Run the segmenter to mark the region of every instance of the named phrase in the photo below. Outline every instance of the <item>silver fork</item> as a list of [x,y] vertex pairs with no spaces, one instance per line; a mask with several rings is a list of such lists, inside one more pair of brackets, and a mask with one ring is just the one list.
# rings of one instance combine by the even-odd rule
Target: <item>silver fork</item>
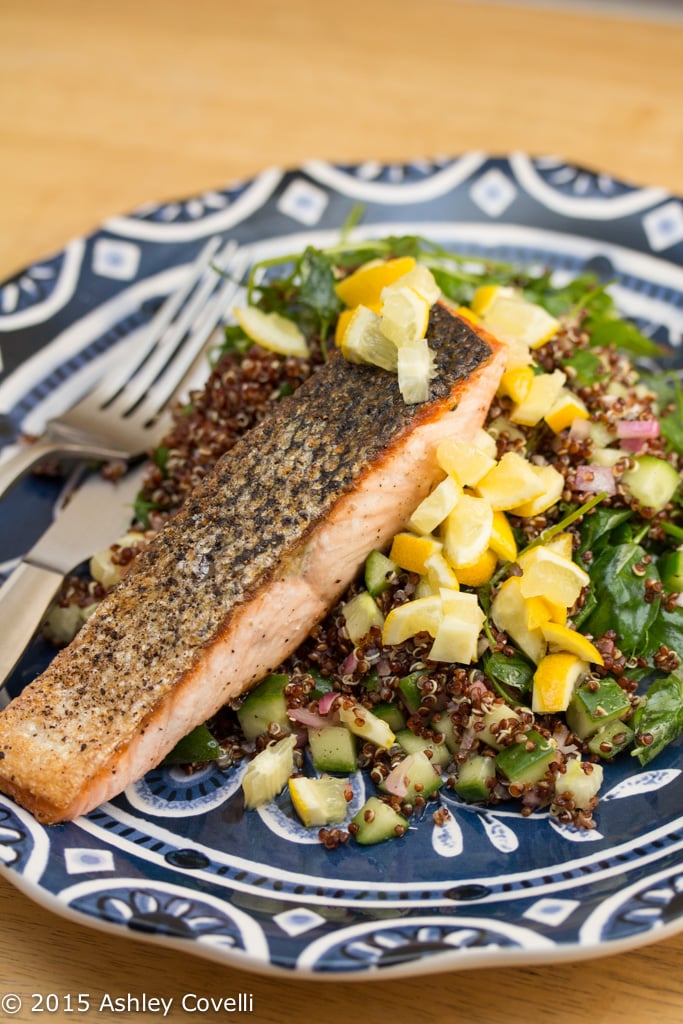
[[118,367],[68,410],[47,423],[43,435],[34,443],[27,445],[0,465],[0,497],[35,464],[50,455],[107,460],[120,459],[129,461],[149,450],[159,427],[159,417],[189,372],[239,287],[239,279],[246,266],[246,255],[238,253],[236,242],[229,242],[220,249],[221,239],[213,238],[204,247],[181,288],[166,300],[149,326],[146,338],[131,340],[136,350],[124,349]]

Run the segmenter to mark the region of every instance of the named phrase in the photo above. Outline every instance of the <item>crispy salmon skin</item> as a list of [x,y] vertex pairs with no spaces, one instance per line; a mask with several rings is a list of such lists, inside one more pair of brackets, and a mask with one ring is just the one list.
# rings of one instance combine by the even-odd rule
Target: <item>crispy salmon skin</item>
[[0,715],[0,788],[46,824],[71,819],[103,803],[159,763],[178,740],[281,663],[341,596],[372,549],[385,546],[440,477],[433,451],[444,436],[472,437],[482,424],[505,366],[502,346],[438,304],[431,311],[428,338],[438,368],[427,403],[408,407],[401,398],[394,374],[346,362],[338,352],[231,450],[145,550],[69,645]]

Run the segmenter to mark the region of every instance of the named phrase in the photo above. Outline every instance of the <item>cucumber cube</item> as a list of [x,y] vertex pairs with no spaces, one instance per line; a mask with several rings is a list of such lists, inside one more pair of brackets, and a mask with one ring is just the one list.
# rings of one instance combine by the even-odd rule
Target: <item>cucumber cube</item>
[[408,827],[408,823],[406,819],[377,797],[370,797],[352,819],[353,831],[357,842],[362,845],[371,845],[404,835]]
[[271,674],[263,679],[248,695],[237,710],[239,724],[246,739],[253,740],[266,733],[270,724],[277,724],[282,732],[291,732],[291,723],[287,714],[287,704],[284,691],[289,682],[289,677],[285,674]]
[[388,701],[379,703],[373,707],[373,712],[376,717],[384,721],[394,733],[398,732],[405,727],[406,721],[402,709],[396,704]]
[[496,777],[496,763],[494,758],[481,755],[473,755],[460,766],[457,780],[454,785],[454,790],[464,801],[476,803],[487,800],[491,792],[491,783]]
[[522,785],[535,783],[543,779],[548,767],[555,757],[555,744],[535,730],[529,730],[525,735],[525,742],[516,742],[500,751],[496,756],[495,761],[497,768],[510,782]]
[[320,772],[338,772],[349,773],[355,771],[357,766],[356,749],[356,741],[354,735],[344,726],[330,726],[326,728],[308,730],[308,742],[314,766]]
[[631,707],[628,696],[614,679],[606,676],[596,688],[591,684],[585,684],[577,688],[566,711],[566,719],[570,729],[581,739],[588,739],[603,726],[615,719],[622,719]]
[[606,760],[610,760],[631,744],[635,737],[634,729],[619,719],[614,719],[601,727],[592,735],[587,744],[590,752]]
[[398,567],[394,562],[381,552],[373,549],[368,556],[365,563],[364,578],[366,589],[373,597],[379,596],[388,588],[391,578],[396,572]]
[[417,735],[409,727],[396,732],[396,741],[407,754],[414,754],[418,752],[430,751],[432,763],[444,769],[452,759],[450,750],[445,742],[437,743]]

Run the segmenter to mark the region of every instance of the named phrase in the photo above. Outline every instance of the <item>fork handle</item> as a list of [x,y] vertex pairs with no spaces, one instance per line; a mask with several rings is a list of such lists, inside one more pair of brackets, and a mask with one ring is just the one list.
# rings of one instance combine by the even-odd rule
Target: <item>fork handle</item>
[[49,456],[57,455],[106,460],[127,457],[128,454],[117,449],[95,444],[87,445],[44,438],[21,447],[17,452],[0,464],[0,498],[36,464]]
[[0,623],[13,623],[10,631],[4,624],[0,631],[0,688],[25,650],[42,621],[51,602],[58,592],[63,581],[61,573],[21,561],[0,589]]

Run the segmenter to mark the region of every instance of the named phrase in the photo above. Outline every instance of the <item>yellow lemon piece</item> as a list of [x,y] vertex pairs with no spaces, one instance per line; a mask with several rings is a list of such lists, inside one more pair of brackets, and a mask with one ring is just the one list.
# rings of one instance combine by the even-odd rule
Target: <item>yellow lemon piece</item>
[[540,305],[527,301],[517,289],[493,286],[490,290],[480,289],[475,294],[472,304],[474,311],[483,317],[484,324],[494,332],[498,332],[515,339],[533,349],[539,348],[554,336],[561,323]]
[[577,685],[589,672],[589,667],[586,662],[574,654],[563,652],[547,654],[539,663],[533,678],[532,709],[535,713],[554,713],[566,710]]
[[521,581],[519,577],[514,576],[508,578],[500,587],[491,605],[490,611],[492,620],[498,629],[507,634],[516,645],[534,662],[538,663],[545,653],[547,648],[546,642],[539,628],[530,628],[527,624],[527,603],[521,592]]
[[493,516],[491,535],[489,543],[490,547],[501,560],[512,562],[516,560],[518,552],[517,544],[510,524],[504,512],[495,509]]
[[425,565],[426,560],[434,554],[441,551],[441,543],[432,537],[420,536],[407,532],[402,532],[394,536],[389,558],[397,565],[406,571],[424,575],[426,570]]
[[391,292],[406,287],[413,289],[427,302],[430,307],[436,303],[441,295],[441,290],[429,268],[422,264],[416,263],[413,267],[383,290],[382,298],[386,299]]
[[534,426],[549,413],[558,397],[566,379],[566,375],[561,370],[556,370],[551,373],[545,373],[534,375],[528,392],[524,399],[515,405],[510,415],[511,422],[527,426]]
[[448,476],[436,486],[432,492],[420,503],[411,516],[408,524],[410,528],[421,534],[429,534],[439,526],[456,505],[462,493],[462,489],[453,477]]
[[385,646],[390,646],[399,644],[411,637],[423,632],[435,637],[443,615],[442,598],[438,595],[431,595],[410,601],[394,608],[387,614],[383,628],[382,641]]
[[301,776],[292,776],[288,781],[289,794],[294,808],[305,827],[320,826],[338,823],[344,820],[347,814],[348,806],[345,793],[347,783],[345,779],[331,776],[312,778]]
[[364,305],[358,305],[351,313],[341,340],[340,346],[343,357],[351,362],[375,365],[392,372],[396,372],[398,364],[398,353],[395,345],[380,330],[380,316]]
[[267,313],[254,306],[234,308],[234,315],[242,329],[249,338],[270,351],[283,355],[305,357],[309,355],[309,349],[304,335],[296,323],[276,312]]
[[539,496],[543,490],[543,484],[531,463],[517,452],[506,452],[488,473],[476,484],[477,493],[486,500],[494,510],[504,511],[512,509]]
[[543,546],[570,560],[573,558],[573,538],[570,532],[563,532],[555,536],[551,539],[545,542]]
[[478,587],[483,585],[489,581],[495,572],[498,562],[497,554],[489,547],[473,564],[459,567],[456,571],[456,576],[460,585],[472,587]]
[[489,547],[493,520],[493,511],[488,502],[479,497],[463,494],[454,509],[445,520],[442,530],[443,548],[444,555],[453,568],[457,577],[459,568],[472,565],[480,559]]
[[523,365],[508,369],[502,375],[498,390],[500,396],[510,397],[514,402],[519,403],[525,400],[529,393],[535,375],[531,367],[527,365]]
[[363,265],[335,285],[335,290],[340,300],[348,307],[353,307],[361,304],[369,306],[380,302],[383,289],[394,282],[415,266],[415,259],[411,257],[401,257],[391,260],[373,260]]
[[539,515],[555,504],[561,498],[565,485],[565,480],[561,473],[551,466],[531,466],[543,488],[540,494],[534,498],[519,505],[510,510],[514,514],[524,518]]
[[346,331],[354,311],[354,309],[349,308],[342,311],[338,317],[335,329],[335,343],[337,346],[341,346],[342,339]]
[[539,596],[526,599],[527,613],[527,625],[531,628],[540,628],[545,624],[550,622],[565,625],[567,620],[567,609],[563,606],[555,604]]
[[568,609],[574,605],[582,590],[589,582],[589,575],[573,561],[540,544],[519,557],[518,563],[523,572],[520,581],[521,594],[526,598],[539,596]]
[[462,318],[475,325],[479,324],[481,319],[470,307],[464,306],[457,306],[454,312]]
[[440,551],[436,551],[424,561],[425,575],[423,579],[429,589],[424,592],[439,594],[443,588],[457,591],[459,587],[458,579],[450,566]]
[[398,349],[398,362],[397,369],[399,390],[406,404],[415,404],[427,401],[429,394],[429,383],[436,373],[434,356],[429,347],[425,338],[401,344]]
[[599,665],[604,665],[604,659],[595,645],[579,632],[560,624],[548,621],[542,624],[540,628],[548,644],[551,652],[567,652],[575,655],[585,661]]
[[430,306],[427,300],[412,288],[407,287],[385,290],[381,309],[380,328],[384,335],[398,347],[406,343],[416,341],[425,337],[429,319]]
[[474,486],[495,464],[495,459],[489,454],[473,443],[457,438],[449,437],[440,442],[436,451],[436,458],[440,467],[463,486]]
[[558,434],[570,426],[577,419],[588,419],[590,414],[581,398],[569,390],[563,387],[548,412],[544,414],[545,421],[554,433]]
[[439,623],[434,641],[429,654],[429,660],[463,664],[470,664],[477,659],[479,638],[485,617],[474,594],[455,592],[442,597],[443,616]]

